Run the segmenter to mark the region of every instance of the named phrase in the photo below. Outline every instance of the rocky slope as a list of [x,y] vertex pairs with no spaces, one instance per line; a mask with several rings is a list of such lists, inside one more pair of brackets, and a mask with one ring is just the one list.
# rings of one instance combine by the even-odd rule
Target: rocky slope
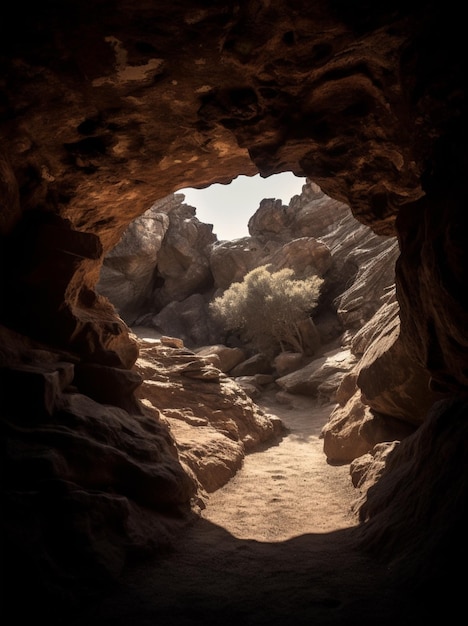
[[[314,333],[308,340],[308,355],[280,355],[283,365],[278,369],[279,360],[266,369],[260,358],[256,362],[243,345],[245,363],[234,362],[223,370],[240,383],[253,397],[273,381],[277,390],[314,397],[338,404],[324,431],[324,452],[332,462],[349,462],[370,451],[378,443],[409,436],[438,396],[428,390],[429,375],[406,355],[399,340],[399,310],[395,299],[394,266],[399,251],[397,239],[377,235],[368,227],[356,221],[348,207],[329,198],[312,181],[307,181],[300,195],[293,197],[288,207],[274,199],[264,199],[249,222],[250,237],[220,242],[213,236],[209,245],[204,234],[211,228],[197,220],[196,209],[184,204],[182,195],[172,196],[156,205],[129,227],[121,241],[105,260],[99,286],[112,300],[119,311],[134,310],[133,316],[126,321],[158,329],[162,335],[177,336],[187,348],[213,359],[216,347],[227,352],[234,339],[216,325],[208,310],[209,302],[256,267],[268,263],[274,272],[284,267],[293,269],[297,277],[302,278],[316,274],[324,279],[319,307],[314,316]],[[156,215],[167,216],[168,226],[151,268],[147,268],[147,231],[141,230],[141,224]],[[138,300],[130,296],[133,277],[153,275],[152,283],[145,279],[147,297],[137,310]],[[112,293],[112,284],[106,280],[107,264],[115,268],[117,258],[121,266],[120,293]],[[185,258],[185,270],[181,263],[172,263],[173,277],[164,277],[167,258]],[[126,279],[125,263],[130,263],[134,273],[131,280]],[[141,269],[139,273],[138,236],[142,237]],[[205,276],[201,282],[192,282],[192,276]],[[172,291],[174,300],[163,305]],[[288,372],[284,371],[285,358],[289,359]],[[129,241],[134,254],[129,255]]]

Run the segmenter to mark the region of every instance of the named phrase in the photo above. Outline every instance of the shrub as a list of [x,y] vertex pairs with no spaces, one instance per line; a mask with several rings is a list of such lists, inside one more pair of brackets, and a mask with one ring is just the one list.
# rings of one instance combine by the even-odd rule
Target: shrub
[[293,270],[286,268],[273,273],[268,270],[268,266],[261,266],[249,272],[241,283],[233,283],[224,293],[210,304],[210,309],[215,318],[223,325],[226,330],[238,331],[242,339],[260,352],[270,355],[289,349],[299,352],[304,352],[303,340],[298,325],[302,321],[307,319],[316,307],[323,281],[319,276],[313,276],[303,280],[295,279]]

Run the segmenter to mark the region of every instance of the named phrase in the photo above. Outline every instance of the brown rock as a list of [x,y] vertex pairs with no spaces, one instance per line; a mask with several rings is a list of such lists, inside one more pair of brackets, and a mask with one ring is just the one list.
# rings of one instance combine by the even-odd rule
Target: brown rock
[[289,393],[313,396],[317,396],[319,392],[319,388],[324,385],[325,381],[333,376],[333,387],[336,389],[347,372],[353,368],[356,362],[355,359],[349,350],[340,350],[338,349],[312,361],[308,364],[300,369],[280,377],[276,379],[276,384]]
[[256,354],[241,362],[229,371],[231,377],[254,376],[257,374],[271,374],[273,370],[269,357],[268,359],[264,354]]
[[[218,368],[225,373],[230,372],[236,365],[245,360],[245,354],[243,350],[239,348],[231,348],[221,344],[202,347],[196,350],[196,354],[211,361]],[[211,360],[215,358],[215,362]]]
[[[138,348],[111,303],[95,291],[102,262],[134,217],[141,216],[154,201],[187,186],[226,182],[240,174],[269,174],[288,170],[312,178],[327,195],[352,207],[353,215],[379,235],[398,238],[399,256],[395,266],[401,342],[412,361],[429,374],[431,388],[457,402],[433,406],[416,433],[397,446],[376,489],[370,490],[362,517],[363,546],[376,552],[410,597],[440,597],[464,564],[466,512],[458,503],[466,500],[466,392],[468,381],[467,319],[466,173],[466,80],[463,7],[434,3],[304,2],[220,3],[136,3],[72,0],[63,11],[56,3],[10,4],[0,23],[2,82],[1,147],[1,324],[24,337],[24,354],[32,339],[52,351],[72,354],[71,360],[130,370],[138,358]],[[193,484],[169,456],[170,441],[150,439],[158,452],[145,464],[148,430],[122,410],[86,400],[85,416],[71,393],[69,410],[49,409],[39,427],[22,433],[16,423],[21,417],[10,410],[1,419],[13,457],[2,498],[8,569],[6,598],[17,614],[24,606],[53,607],[58,599],[79,593],[75,578],[94,587],[101,571],[118,572],[132,546],[166,545],[170,529],[191,497]],[[364,291],[340,305],[343,317],[358,329],[374,312],[361,309],[369,293]],[[0,345],[1,365],[15,371],[19,351]],[[56,588],[60,580],[72,581],[64,594]],[[24,604],[24,576],[28,577],[28,602]],[[160,514],[161,506],[171,510],[171,521]],[[357,276],[350,258],[349,275]],[[328,294],[328,303],[343,291]],[[76,544],[87,548],[69,553]],[[74,427],[65,433],[67,419]]]
[[197,417],[208,421],[209,425],[230,439],[242,443],[246,452],[260,443],[273,440],[281,434],[281,428],[276,421],[262,411],[236,383],[210,364],[202,357],[187,349],[176,348],[155,344],[143,344],[135,370],[145,379],[137,394],[148,403],[165,411],[169,409],[189,414],[190,418]]
[[133,324],[143,308],[147,303],[148,297],[153,289],[153,278],[159,251],[170,221],[166,212],[168,203],[175,201],[173,195],[156,203],[146,212],[131,223],[116,246],[110,250],[104,259],[96,289],[111,301],[116,308],[120,316],[129,324]]
[[361,389],[363,401],[375,411],[416,425],[422,422],[431,405],[437,400],[438,396],[429,390],[429,373],[409,357],[400,338],[400,326],[398,312],[393,305],[384,305],[385,311],[380,312],[378,319],[382,323],[382,316],[386,315],[385,323],[374,326],[373,340],[360,360],[357,381],[357,385]]
[[348,463],[361,456],[369,452],[373,446],[362,436],[361,427],[363,420],[370,415],[368,407],[362,403],[359,392],[352,397],[344,407],[337,406],[331,414],[328,423],[322,428],[321,435],[324,441],[324,452],[330,462],[343,462]]

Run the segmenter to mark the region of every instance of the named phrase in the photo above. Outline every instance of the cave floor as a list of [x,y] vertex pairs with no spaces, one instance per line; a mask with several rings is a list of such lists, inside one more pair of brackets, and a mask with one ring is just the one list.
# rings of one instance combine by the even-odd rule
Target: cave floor
[[351,507],[356,494],[351,482],[348,465],[336,466],[327,464],[319,433],[333,406],[322,406],[307,398],[297,398],[292,408],[278,404],[271,393],[258,402],[266,411],[281,416],[289,432],[279,443],[247,456],[243,467],[227,485],[210,496],[200,519],[182,533],[174,550],[162,558],[129,568],[116,590],[100,601],[78,613],[68,626],[86,625],[91,626],[148,626],[158,624],[166,626],[187,626],[241,623],[247,626],[318,625],[362,625],[419,624],[424,618],[420,601],[416,602],[389,579],[386,567],[356,549],[355,534],[359,523]]

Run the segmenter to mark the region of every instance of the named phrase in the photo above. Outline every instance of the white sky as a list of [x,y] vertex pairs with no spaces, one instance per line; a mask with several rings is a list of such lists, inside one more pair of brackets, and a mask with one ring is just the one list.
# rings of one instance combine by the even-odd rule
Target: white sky
[[249,235],[247,225],[250,218],[257,210],[262,199],[267,198],[281,199],[283,203],[287,205],[292,197],[300,194],[306,178],[300,178],[289,172],[263,178],[258,175],[252,177],[240,176],[235,179],[228,185],[214,184],[204,189],[185,188],[177,192],[185,195],[185,203],[196,208],[196,216],[201,222],[213,225],[213,231],[217,236],[218,240],[231,240]]

